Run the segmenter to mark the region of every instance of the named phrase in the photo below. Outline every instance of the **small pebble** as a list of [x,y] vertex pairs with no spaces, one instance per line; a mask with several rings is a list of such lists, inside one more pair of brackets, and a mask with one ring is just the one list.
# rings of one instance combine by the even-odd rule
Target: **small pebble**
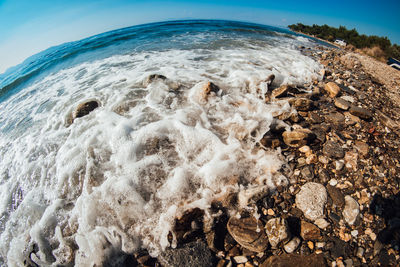
[[246,262],[248,261],[247,257],[243,256],[237,256],[233,257],[233,258],[237,264],[247,263]]
[[331,179],[329,182],[330,185],[332,186],[336,186],[338,183],[339,182],[335,179]]
[[353,237],[357,237],[358,235],[358,230],[353,230],[352,232],[351,230],[351,234]]

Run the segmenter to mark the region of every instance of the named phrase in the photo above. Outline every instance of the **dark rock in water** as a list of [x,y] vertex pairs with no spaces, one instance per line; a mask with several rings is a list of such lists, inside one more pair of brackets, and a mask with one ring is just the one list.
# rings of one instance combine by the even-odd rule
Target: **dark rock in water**
[[87,115],[92,111],[98,107],[99,107],[99,102],[95,100],[94,100],[79,104],[75,111],[74,110],[73,119],[82,117]]
[[340,189],[337,188],[328,184],[326,187],[328,193],[332,200],[335,205],[341,208],[345,205],[345,200],[344,196],[340,190]]
[[263,231],[264,227],[260,221],[255,219],[254,217],[242,218],[239,219],[234,217],[231,217],[228,222],[227,227],[228,230],[231,235],[239,244],[248,249],[255,252],[264,252],[268,245],[268,239],[266,235],[264,229]]
[[197,241],[185,244],[182,247],[173,249],[169,248],[162,252],[159,259],[163,266],[170,267],[177,267],[175,266],[184,267],[190,267],[195,266],[204,267],[215,266],[217,262],[215,257],[205,242],[201,240],[197,240]]
[[211,82],[208,82],[204,85],[203,90],[203,91],[205,95],[209,95],[212,92],[216,93],[221,89],[218,86]]
[[369,110],[359,107],[355,106],[351,106],[350,110],[349,112],[353,115],[365,120],[368,120],[372,118],[372,114]]
[[326,142],[323,148],[323,152],[327,157],[332,158],[340,159],[344,157],[345,154],[343,148],[337,143],[330,140]]
[[164,76],[159,74],[152,74],[148,76],[143,82],[143,86],[146,87],[152,83],[153,82],[157,80],[164,80],[168,79]]
[[173,230],[177,239],[178,243],[182,243],[186,242],[191,241],[202,231],[203,225],[203,221],[204,211],[200,209],[196,208],[191,210],[186,211],[181,217],[175,220],[175,224]]
[[315,267],[320,267],[327,266],[326,262],[322,254],[313,254],[306,256],[299,255],[295,254],[282,254],[284,255],[276,256],[272,256],[270,257],[259,266],[264,267],[296,267],[300,266]]

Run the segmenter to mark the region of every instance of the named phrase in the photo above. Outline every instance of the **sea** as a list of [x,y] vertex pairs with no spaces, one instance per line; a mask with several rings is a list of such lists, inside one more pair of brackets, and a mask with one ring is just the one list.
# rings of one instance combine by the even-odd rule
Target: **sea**
[[[256,193],[273,191],[276,187],[288,185],[291,180],[280,171],[286,160],[280,149],[263,148],[260,141],[282,113],[297,113],[285,100],[268,102],[264,96],[271,90],[285,84],[302,87],[322,79],[321,72],[322,66],[303,50],[316,51],[322,43],[282,28],[242,22],[212,20],[170,21],[123,28],[53,47],[31,57],[0,75],[0,266],[102,266],[110,254],[126,255],[145,248],[155,257],[167,248],[176,246],[176,238],[171,233],[175,218],[194,208],[201,208],[209,218],[211,202],[233,193],[240,195],[238,205],[230,209],[232,215],[240,209],[249,209],[249,199]],[[87,115],[74,119],[76,107],[88,101],[96,101],[99,106]],[[205,95],[204,89],[210,81],[219,88]],[[272,82],[267,79],[272,73],[276,77]]]

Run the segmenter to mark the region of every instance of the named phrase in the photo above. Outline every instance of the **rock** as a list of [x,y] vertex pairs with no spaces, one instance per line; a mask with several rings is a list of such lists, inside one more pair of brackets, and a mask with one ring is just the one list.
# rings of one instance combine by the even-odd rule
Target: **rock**
[[344,158],[346,162],[346,167],[349,169],[353,169],[355,172],[357,169],[357,164],[358,154],[354,152],[350,151],[349,151],[345,153],[345,157]]
[[290,234],[288,226],[288,224],[285,219],[281,218],[273,218],[268,221],[265,227],[269,242],[273,248],[277,247],[281,242],[285,242],[286,241],[290,238]]
[[368,120],[372,118],[372,114],[369,110],[356,106],[352,105],[349,111],[350,113],[351,114],[365,120]]
[[345,154],[343,148],[337,143],[333,141],[329,140],[324,145],[323,150],[324,156],[325,154],[328,158],[332,158],[339,159],[343,158]]
[[352,198],[352,197],[347,195],[346,197],[345,195],[345,206],[342,214],[345,220],[349,225],[353,225],[355,222],[360,212],[359,205],[357,201]]
[[322,237],[321,236],[319,228],[313,224],[305,221],[301,221],[300,234],[301,237],[305,240],[321,240]]
[[338,108],[344,110],[348,110],[350,108],[351,104],[351,103],[342,98],[335,98],[335,100],[334,105]]
[[73,114],[73,120],[87,115],[92,111],[98,107],[99,107],[99,102],[95,100],[91,100],[93,101],[90,101],[79,104]]
[[365,250],[363,247],[358,247],[357,249],[356,256],[359,258],[363,258],[363,257]]
[[228,222],[227,227],[228,231],[231,235],[239,244],[248,249],[255,252],[264,252],[268,245],[268,239],[265,233],[262,229],[264,228],[261,222],[253,217],[243,218],[239,219],[235,217],[231,217]]
[[207,267],[216,265],[216,260],[211,251],[203,241],[197,239],[197,241],[185,244],[180,248],[169,248],[162,252],[158,258],[163,265],[164,266],[172,267],[175,266],[185,266],[189,267],[194,266],[202,266]]
[[362,141],[360,141],[356,140],[354,146],[355,148],[358,152],[361,157],[364,157],[368,155],[369,148],[368,144]]
[[324,216],[324,206],[327,200],[327,193],[325,188],[322,184],[312,182],[308,182],[302,186],[300,192],[296,196],[296,205],[303,213],[305,217],[313,221]]
[[325,229],[331,224],[323,218],[318,218],[320,219],[315,220],[314,224],[318,226],[321,229]]
[[339,112],[332,112],[326,115],[326,121],[334,124],[337,125],[343,124],[345,121],[345,116]]
[[330,176],[329,173],[326,169],[322,168],[320,168],[318,173],[319,179],[320,182],[325,184],[326,183],[330,180]]
[[203,92],[205,95],[209,95],[211,92],[218,93],[219,89],[220,90],[218,86],[217,86],[211,82],[206,82],[203,87]]
[[260,267],[296,267],[300,266],[315,267],[320,267],[327,266],[326,262],[322,254],[311,254],[307,256],[300,255],[294,254],[284,254],[277,256],[277,255],[269,257],[269,258],[260,265]]
[[163,75],[157,74],[152,74],[148,76],[143,82],[143,86],[146,87],[152,83],[157,80],[164,80],[168,79]]
[[309,99],[305,98],[296,98],[289,101],[289,102],[296,110],[301,111],[308,111],[312,109],[313,105],[313,101]]
[[234,261],[238,264],[246,263],[248,261],[247,257],[243,256],[237,256],[233,257]]
[[344,196],[340,190],[340,189],[337,188],[328,184],[326,187],[328,193],[332,200],[334,204],[340,208],[342,208],[345,204],[345,200]]
[[291,253],[293,253],[298,247],[301,242],[301,241],[299,237],[295,237],[293,238],[286,244],[284,246],[285,251],[290,254]]
[[283,85],[278,88],[274,89],[271,94],[272,99],[273,98],[276,98],[286,95],[290,88],[288,85]]
[[330,97],[333,98],[337,96],[340,92],[340,88],[336,83],[332,82],[328,82],[327,84],[326,82],[324,89],[328,92]]
[[300,147],[305,145],[311,140],[315,137],[310,130],[306,129],[295,129],[297,130],[290,131],[286,131],[282,134],[285,144],[292,147]]

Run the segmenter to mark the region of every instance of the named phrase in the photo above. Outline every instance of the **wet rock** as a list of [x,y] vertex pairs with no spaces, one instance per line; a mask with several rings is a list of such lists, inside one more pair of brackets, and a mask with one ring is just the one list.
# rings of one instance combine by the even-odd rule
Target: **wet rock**
[[288,243],[284,245],[284,248],[287,253],[293,253],[298,247],[301,242],[300,238],[299,237],[295,237],[291,239]]
[[325,89],[328,93],[331,98],[333,98],[337,96],[340,92],[340,88],[336,83],[332,82],[327,82],[329,83],[326,83],[324,87]]
[[352,105],[349,111],[351,114],[365,120],[370,120],[372,117],[372,113],[368,110],[367,109]]
[[305,98],[296,98],[294,99],[289,101],[290,104],[299,111],[308,111],[312,109],[313,107],[313,101],[309,99]]
[[337,143],[333,141],[329,140],[324,144],[323,151],[324,155],[325,155],[329,158],[331,158],[340,159],[344,157],[345,153],[342,147]]
[[277,98],[283,96],[285,96],[289,90],[291,88],[287,85],[283,85],[278,88],[274,89],[271,94],[272,99],[273,98]]
[[301,228],[300,233],[301,237],[305,240],[313,240],[313,241],[317,240],[321,240],[322,237],[321,236],[319,228],[315,225],[311,223],[305,221],[301,221]]
[[281,242],[285,242],[290,238],[289,227],[288,229],[288,224],[285,219],[281,218],[273,218],[268,221],[265,227],[269,242],[273,248],[277,247]]
[[265,233],[262,229],[264,228],[261,222],[253,217],[241,218],[239,219],[235,217],[231,217],[228,222],[227,227],[229,233],[239,244],[248,249],[255,252],[263,252],[267,248],[268,244],[268,239]]
[[337,188],[328,184],[326,187],[328,193],[332,200],[334,204],[340,208],[342,208],[345,204],[345,200],[344,196],[340,190],[340,189]]
[[209,95],[211,92],[218,93],[219,89],[220,90],[218,86],[213,83],[208,81],[208,82],[205,83],[203,87],[203,92],[205,95]]
[[323,217],[324,206],[327,200],[327,193],[325,188],[322,184],[312,182],[308,182],[302,186],[300,192],[296,196],[296,205],[303,213],[305,217],[313,221],[319,218]]
[[247,257],[243,256],[239,255],[241,256],[237,256],[233,257],[234,261],[238,264],[246,263],[248,261]]
[[297,130],[290,131],[286,131],[282,134],[285,144],[292,147],[300,147],[305,145],[311,140],[316,137],[315,136],[311,131],[307,129],[295,129]]
[[79,118],[88,115],[90,112],[99,107],[99,102],[95,100],[91,100],[93,101],[90,101],[79,104],[73,114],[73,120],[77,118]]
[[344,110],[348,110],[350,108],[351,104],[351,103],[342,98],[335,98],[334,105],[338,108]]
[[176,266],[185,266],[189,267],[194,266],[202,266],[207,267],[216,265],[216,260],[211,251],[203,241],[197,239],[197,241],[185,244],[180,248],[174,248],[176,249],[169,248],[162,252],[159,258],[160,262],[165,266],[171,267]]
[[269,258],[260,265],[260,267],[296,267],[300,266],[315,267],[320,267],[327,266],[326,262],[322,254],[313,254],[306,256],[294,254],[283,254],[278,256],[277,255],[269,257]]
[[353,225],[355,222],[360,212],[359,205],[357,201],[352,198],[352,197],[347,195],[346,197],[345,195],[345,206],[343,210],[343,216],[345,220],[349,225]]
[[163,81],[167,79],[164,75],[156,74],[152,74],[148,76],[143,82],[143,86],[146,87],[152,83],[157,80],[161,80]]

